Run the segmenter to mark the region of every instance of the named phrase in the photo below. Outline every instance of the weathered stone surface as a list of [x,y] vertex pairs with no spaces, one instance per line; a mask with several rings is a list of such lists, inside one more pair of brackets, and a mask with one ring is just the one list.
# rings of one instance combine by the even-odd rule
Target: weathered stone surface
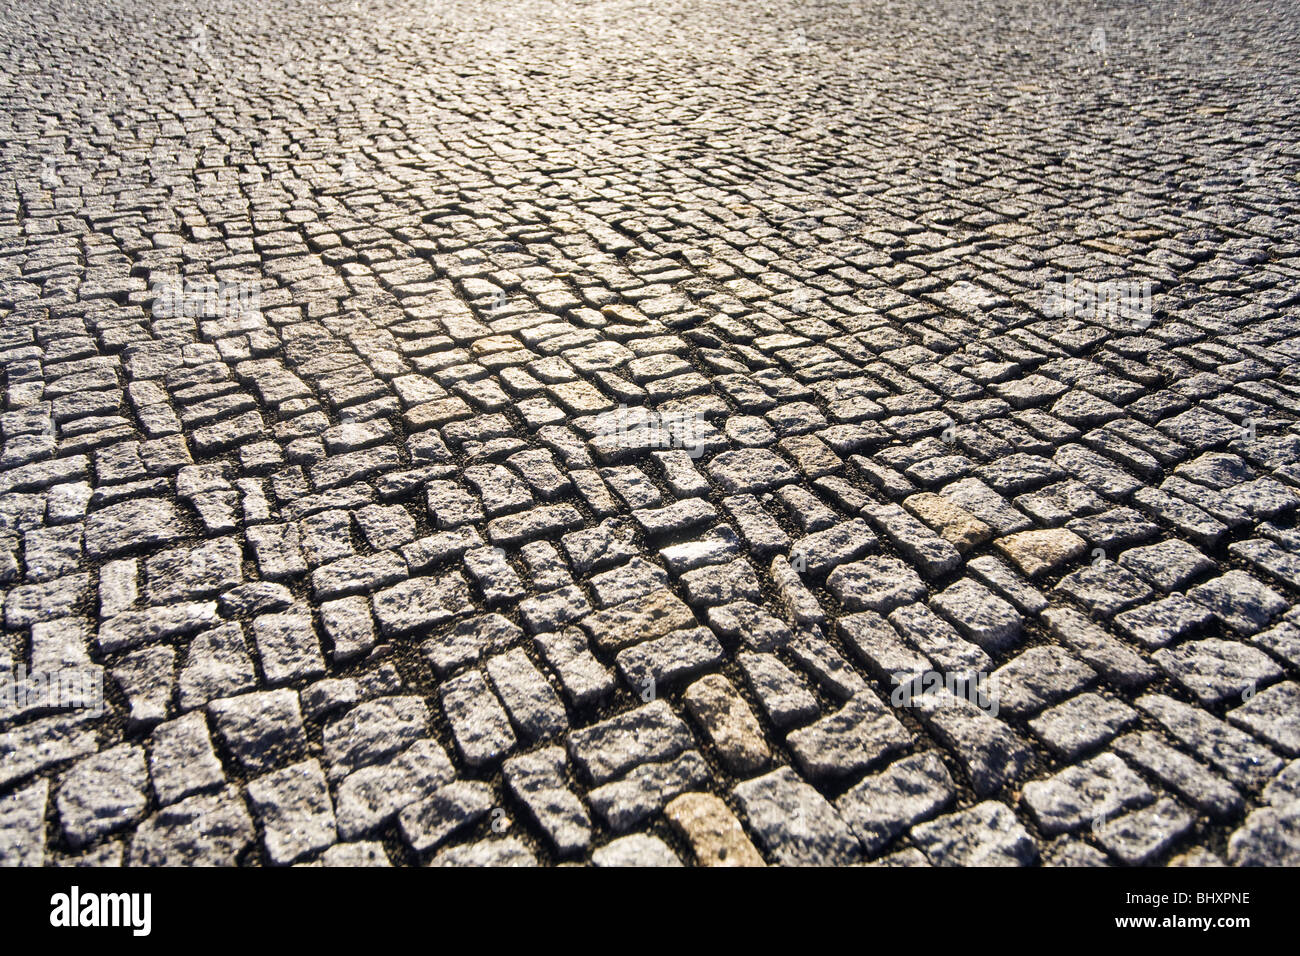
[[211,742],[207,720],[201,711],[192,711],[181,718],[157,725],[150,736],[150,772],[154,791],[160,805],[168,805],[192,794],[225,784],[225,774]]
[[785,461],[774,453],[764,449],[742,449],[722,453],[711,461],[708,468],[710,474],[726,494],[751,493],[766,491],[792,480],[797,476],[794,469]]
[[228,788],[214,795],[196,795],[160,810],[143,821],[136,830],[131,846],[130,866],[234,866],[255,838],[255,830],[243,801],[235,790]]
[[1282,761],[1247,734],[1201,710],[1163,695],[1148,694],[1138,699],[1137,706],[1163,726],[1173,737],[1193,754],[1208,763],[1231,781],[1253,786],[1268,779],[1282,766]]
[[454,769],[443,748],[435,741],[423,739],[417,741],[386,763],[365,766],[350,773],[338,784],[335,805],[338,834],[345,839],[351,839],[385,822],[400,810],[454,779]]
[[1125,735],[1114,742],[1114,750],[1130,764],[1144,770],[1201,811],[1220,819],[1236,815],[1244,805],[1241,796],[1232,785],[1217,776],[1201,763],[1168,745],[1156,734],[1149,731]]
[[601,785],[590,792],[588,799],[593,810],[612,832],[623,832],[642,823],[661,810],[670,799],[685,791],[697,790],[709,780],[709,769],[696,751],[688,751],[666,761],[644,763],[634,768],[621,778]]
[[693,628],[673,632],[660,638],[638,644],[620,651],[616,657],[617,666],[629,685],[638,689],[674,685],[721,664],[725,657],[723,648],[711,631],[705,628]]
[[855,519],[803,537],[795,541],[790,550],[790,563],[802,573],[817,575],[823,574],[840,565],[862,556],[877,547],[877,539],[862,519]]
[[475,616],[456,622],[420,645],[421,653],[439,675],[444,675],[465,664],[477,661],[482,654],[505,647],[522,636],[522,629],[497,613]]
[[722,675],[710,675],[691,684],[684,693],[683,700],[688,711],[712,743],[720,759],[728,769],[740,776],[747,776],[763,768],[770,758],[770,751],[764,739],[761,728],[749,707],[730,682]]
[[1042,575],[1076,558],[1086,550],[1086,542],[1071,531],[1064,529],[1037,529],[1017,533],[997,540],[996,546],[1004,554],[1025,574],[1032,578]]
[[1286,682],[1256,693],[1251,686],[1240,695],[1246,702],[1228,712],[1227,717],[1231,723],[1246,730],[1289,756],[1300,755],[1300,686],[1293,682]]
[[365,841],[353,843],[337,844],[329,848],[322,854],[319,864],[328,867],[388,867],[392,865],[380,843]]
[[914,571],[897,559],[883,556],[839,566],[827,577],[827,586],[847,611],[872,610],[885,614],[902,604],[922,599],[926,593],[926,588]]
[[794,673],[774,655],[743,653],[738,656],[738,661],[749,685],[768,719],[778,728],[783,729],[807,721],[819,712],[818,704],[804,680]]
[[599,867],[681,867],[681,862],[667,845],[656,837],[639,834],[634,834],[614,840],[593,852],[593,864]]
[[560,632],[535,635],[535,640],[541,654],[556,675],[567,699],[574,707],[586,707],[609,696],[617,685],[610,670],[600,663],[592,653],[582,632],[573,627]]
[[661,760],[672,757],[691,746],[693,741],[687,725],[662,701],[658,700],[570,734],[568,742],[569,751],[576,764],[597,783],[603,783],[644,762]]
[[1145,783],[1114,754],[1104,753],[1077,766],[1068,768],[1047,780],[1031,782],[1024,789],[1024,801],[1045,834],[1053,834],[1072,831],[1111,817],[1122,810],[1143,805],[1154,797]]
[[508,837],[501,839],[486,840],[478,843],[446,848],[437,854],[430,862],[430,866],[467,867],[532,867],[538,865],[535,855],[517,838]]
[[247,790],[250,802],[263,828],[263,842],[272,863],[286,864],[306,854],[329,846],[337,840],[334,812],[325,776],[317,760],[308,760],[257,778],[248,783]]
[[1215,567],[1214,563],[1193,546],[1177,539],[1170,539],[1159,543],[1130,549],[1120,554],[1119,563],[1164,591],[1171,591],[1183,587],[1190,581]]
[[848,826],[830,803],[789,768],[784,767],[735,786],[733,794],[746,818],[749,828],[763,849],[780,865],[832,865],[852,863],[861,858],[862,847]]
[[1085,608],[1089,613],[1102,618],[1110,618],[1116,614],[1153,597],[1152,591],[1137,577],[1111,561],[1102,559],[1068,575],[1057,584],[1054,590],[1073,599]]
[[976,794],[982,797],[991,795],[1022,778],[1033,760],[1032,748],[1019,734],[969,700],[945,691],[922,694],[913,701],[925,725],[949,750],[964,769]]
[[581,620],[578,624],[600,648],[618,651],[638,641],[662,636],[677,629],[694,626],[697,620],[688,606],[669,590],[657,590],[630,600],[614,607],[591,614]]
[[416,852],[423,852],[439,845],[458,832],[474,824],[492,809],[493,799],[491,788],[482,783],[467,781],[455,781],[437,789],[428,797],[406,807],[399,816],[401,830],[406,841]]
[[935,815],[952,800],[956,792],[951,777],[941,761],[931,753],[898,760],[881,772],[867,776],[835,801],[836,809],[852,828],[868,853],[875,853],[908,828]]
[[253,621],[252,630],[262,666],[262,671],[268,682],[273,685],[310,679],[322,675],[326,670],[311,616],[304,612],[262,615]]
[[131,653],[123,658],[120,664],[112,669],[112,675],[128,698],[131,707],[129,721],[133,727],[149,727],[168,716],[174,689],[176,654],[173,648],[166,646],[156,646]]
[[0,867],[38,867],[43,865],[45,860],[46,826],[45,819],[50,785],[47,780],[41,779],[25,787],[20,788],[0,799]]
[[937,494],[921,493],[907,498],[902,505],[936,530],[940,536],[956,547],[959,552],[964,553],[988,540],[993,533],[988,525],[960,506]]
[[1097,828],[1097,837],[1110,853],[1124,864],[1133,866],[1149,864],[1189,830],[1195,822],[1193,815],[1171,798],[1163,797],[1150,806],[1124,815]]
[[358,705],[325,726],[322,736],[331,775],[344,775],[359,767],[383,761],[426,735],[429,718],[428,708],[422,698],[411,696],[385,696]]
[[818,781],[840,778],[870,766],[889,754],[910,744],[914,738],[872,691],[864,689],[852,697],[840,710],[788,735],[786,742],[800,767],[806,775]]
[[413,578],[375,593],[372,598],[375,616],[382,634],[386,637],[429,628],[457,616],[470,606],[468,589],[464,580],[459,574],[451,574],[441,578],[423,577]]
[[1206,705],[1214,705],[1232,697],[1254,696],[1257,687],[1282,677],[1282,670],[1266,655],[1250,645],[1210,638],[1205,640],[1184,643],[1175,648],[1165,648],[1153,654],[1153,660],[1172,678]]
[[1021,633],[1022,619],[1018,611],[1007,602],[973,580],[964,578],[938,594],[931,601],[932,606],[951,621],[966,637],[986,650],[993,651],[1004,649],[1017,641]]
[[[891,866],[1037,861],[1059,866],[1288,861],[1300,665],[1300,397],[1288,68],[1300,47],[1275,5],[1190,3],[1182,19],[1133,3],[1098,27],[1028,5],[1008,22],[1002,6],[892,0],[864,17],[842,5],[680,3],[646,12],[627,0],[548,0],[522,17],[448,0],[430,18],[391,0],[368,0],[363,16],[321,16],[317,4],[222,2],[220,30],[136,0],[129,35],[48,4],[15,5],[0,47],[6,163],[0,175],[0,856],[59,865],[208,861],[263,865],[727,863],[858,862]],[[1049,835],[1026,797],[1110,755],[1149,785],[1152,799]],[[750,785],[791,807],[806,787],[826,803],[872,787],[870,804],[817,805],[808,826],[732,795]],[[108,788],[75,775],[126,753],[131,767],[104,767]],[[1095,132],[1097,143],[1062,144],[1062,130]]]
[[525,806],[535,822],[546,834],[556,852],[563,856],[581,852],[591,841],[591,820],[583,804],[568,786],[565,777],[567,758],[563,749],[558,747],[548,747],[541,750],[508,759],[503,765],[504,778],[513,795]]
[[1049,645],[1028,649],[992,673],[989,678],[999,712],[1012,716],[1031,714],[1081,688],[1091,682],[1096,676],[1093,670],[1061,648]]
[[1085,693],[1048,709],[1029,722],[1030,729],[1056,753],[1067,759],[1072,759],[1108,741],[1138,718],[1137,712],[1123,703],[1092,693]]
[[1209,609],[1178,594],[1173,594],[1166,598],[1127,611],[1115,616],[1114,625],[1123,634],[1147,648],[1164,647],[1179,638],[1208,628],[1213,620],[1213,614]]
[[698,864],[705,866],[738,867],[760,867],[766,864],[749,839],[740,823],[722,800],[708,793],[686,793],[675,798],[664,807],[664,815],[682,836],[690,842]]
[[686,590],[687,602],[697,606],[716,606],[741,601],[757,602],[762,600],[761,587],[753,567],[745,559],[737,559],[726,564],[703,567],[683,574],[681,581]]
[[85,522],[85,551],[89,558],[105,558],[142,548],[176,541],[184,534],[184,528],[175,505],[169,501],[160,499],[142,499],[119,502],[90,514]]
[[1073,609],[1066,607],[1052,607],[1043,612],[1042,618],[1052,634],[1086,663],[1107,679],[1125,688],[1142,686],[1154,678],[1157,672],[1144,658],[1103,630],[1088,618]]
[[243,768],[251,772],[263,772],[298,760],[305,756],[307,743],[297,695],[288,689],[247,694],[212,701],[206,707],[224,744]]
[[178,677],[178,690],[181,709],[187,710],[202,706],[217,698],[232,697],[255,688],[256,682],[253,663],[239,625],[230,622],[197,634],[190,643],[185,662]]
[[1300,864],[1300,814],[1293,812],[1283,812],[1270,808],[1261,808],[1251,812],[1243,825],[1231,835],[1228,845],[1228,861],[1236,866],[1280,866],[1293,867]]
[[1275,591],[1244,572],[1230,571],[1225,574],[1195,587],[1188,592],[1188,597],[1206,606],[1231,629],[1247,636],[1262,629],[1290,605]]
[[97,637],[100,650],[109,653],[130,649],[198,631],[220,623],[215,602],[188,602],[136,611],[125,611],[101,623]]
[[524,740],[531,743],[547,738],[566,728],[568,723],[563,705],[556,693],[522,650],[515,649],[490,659],[486,665],[486,670],[498,695],[504,704],[516,729]]
[[708,620],[714,631],[722,637],[762,651],[772,650],[788,643],[793,637],[791,630],[784,622],[757,606],[746,602],[736,602],[708,610]]
[[916,826],[911,833],[916,845],[935,866],[1025,866],[1033,863],[1038,851],[1033,840],[1008,807],[995,801],[985,801],[965,810],[950,814]]
[[46,767],[94,752],[96,748],[96,739],[93,727],[88,724],[86,714],[69,717],[57,716],[41,718],[0,734],[0,786],[6,786]]
[[441,692],[442,708],[451,726],[457,749],[464,761],[472,768],[496,762],[516,745],[517,740],[505,711],[479,671],[469,671],[444,683]]
[[176,601],[216,596],[220,593],[236,586],[242,581],[242,550],[233,538],[222,538],[190,548],[173,549],[154,556],[145,562],[148,584],[147,592],[150,603],[164,604]]

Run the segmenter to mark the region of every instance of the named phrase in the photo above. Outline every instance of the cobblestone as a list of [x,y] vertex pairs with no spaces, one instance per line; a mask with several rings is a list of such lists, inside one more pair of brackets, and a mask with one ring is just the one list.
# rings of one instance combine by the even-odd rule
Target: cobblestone
[[[533,0],[521,7],[377,0],[359,7],[234,0],[181,15],[141,0],[126,43],[116,8],[75,17],[45,2],[6,10],[0,35],[0,673],[84,673],[104,706],[0,700],[0,864],[480,865],[1045,864],[1296,863],[1295,757],[1300,753],[1300,401],[1296,397],[1294,34],[1270,6],[1189,3],[1176,19],[1139,4],[1090,13],[1039,0],[1023,5],[896,2],[880,9],[764,0],[740,17],[732,1]],[[914,688],[981,676],[995,692],[986,706]]]

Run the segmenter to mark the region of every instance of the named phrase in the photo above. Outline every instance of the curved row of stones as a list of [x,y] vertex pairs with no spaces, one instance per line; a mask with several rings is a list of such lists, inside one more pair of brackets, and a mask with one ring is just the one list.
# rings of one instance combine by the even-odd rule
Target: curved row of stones
[[[1148,10],[1077,22],[1051,4],[830,4],[544,0],[494,12],[469,3],[229,1],[178,20],[156,2],[7,10],[0,36],[0,440],[0,663],[9,674],[88,674],[103,680],[104,707],[61,708],[12,684],[0,702],[0,864],[86,864],[1248,864],[1300,863],[1300,429],[1294,43],[1258,10],[1222,14],[1197,2],[1190,46]],[[1157,290],[1146,318],[1058,307],[1049,290],[1068,282],[1144,282]]]

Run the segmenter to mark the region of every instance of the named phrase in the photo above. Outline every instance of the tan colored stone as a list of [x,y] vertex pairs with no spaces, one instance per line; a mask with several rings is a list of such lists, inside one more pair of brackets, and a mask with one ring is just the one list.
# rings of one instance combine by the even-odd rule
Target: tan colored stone
[[1057,528],[1024,531],[998,539],[995,544],[1021,571],[1031,578],[1041,575],[1082,554],[1087,546],[1083,539],[1069,530]]
[[965,552],[989,539],[993,533],[987,524],[960,506],[937,494],[925,492],[908,497],[903,503],[904,507],[933,528],[960,552]]
[[733,685],[724,676],[713,674],[696,681],[684,693],[683,700],[692,717],[713,743],[723,764],[735,774],[748,775],[765,767],[770,759],[770,751],[763,737],[761,728],[753,713]]
[[722,800],[712,794],[702,793],[689,793],[678,796],[664,808],[665,815],[679,833],[689,841],[700,865],[731,867],[765,867],[763,859],[745,834],[740,823]]

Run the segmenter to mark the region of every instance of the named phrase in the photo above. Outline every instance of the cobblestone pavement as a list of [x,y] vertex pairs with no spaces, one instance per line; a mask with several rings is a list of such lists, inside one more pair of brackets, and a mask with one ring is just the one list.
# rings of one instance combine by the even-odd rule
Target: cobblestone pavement
[[0,701],[0,862],[11,864],[1143,864],[1300,864],[1300,319],[1298,22],[1286,4],[536,0],[120,2],[8,4],[0,17],[0,550],[6,695]]

